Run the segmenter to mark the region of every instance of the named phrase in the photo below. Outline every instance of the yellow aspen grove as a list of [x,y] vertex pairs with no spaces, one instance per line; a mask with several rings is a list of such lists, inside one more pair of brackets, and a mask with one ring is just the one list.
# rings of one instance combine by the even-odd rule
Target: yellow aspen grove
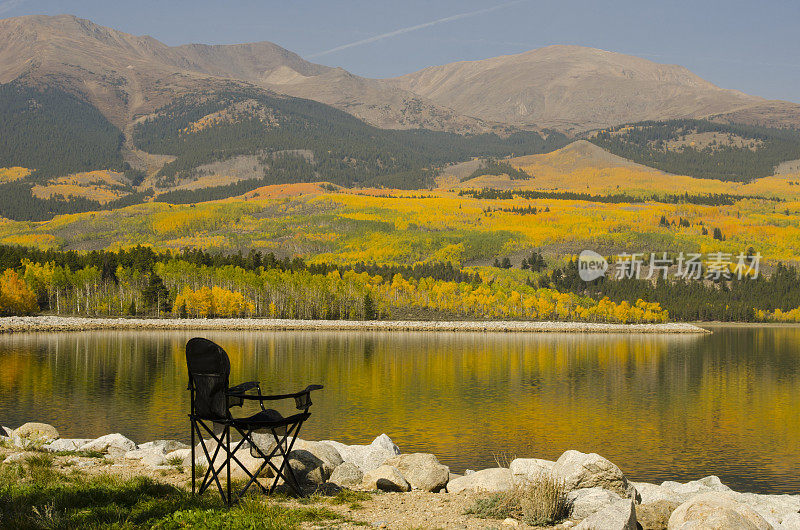
[[6,269],[0,279],[0,314],[5,315],[24,315],[31,314],[39,310],[35,293],[28,285],[18,273],[11,269]]

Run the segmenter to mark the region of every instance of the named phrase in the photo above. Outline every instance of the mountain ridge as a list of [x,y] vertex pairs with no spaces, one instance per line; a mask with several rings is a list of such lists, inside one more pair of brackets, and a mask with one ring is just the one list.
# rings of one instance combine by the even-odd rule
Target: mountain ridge
[[465,114],[524,127],[532,124],[577,132],[639,121],[699,117],[730,112],[767,101],[762,98],[734,90],[720,88],[679,65],[665,65],[634,56],[573,45],[553,45],[516,54],[429,67],[403,76],[392,78],[389,82]]
[[312,63],[295,53],[269,41],[219,45],[197,43],[169,46],[148,35],[136,36],[70,15],[32,15],[0,20],[0,84],[21,78],[33,83],[58,83],[87,98],[123,131],[138,116],[147,115],[187,91],[218,88],[227,84],[253,85],[266,90],[329,104],[379,128],[402,129],[421,128],[462,133],[496,132],[504,135],[516,129],[541,130],[550,128],[573,134],[638,121],[692,118],[706,118],[726,122],[800,128],[800,104],[770,100],[719,87],[679,65],[659,64],[637,56],[573,45],[555,45],[492,58],[454,62],[387,79],[361,77],[339,68]]

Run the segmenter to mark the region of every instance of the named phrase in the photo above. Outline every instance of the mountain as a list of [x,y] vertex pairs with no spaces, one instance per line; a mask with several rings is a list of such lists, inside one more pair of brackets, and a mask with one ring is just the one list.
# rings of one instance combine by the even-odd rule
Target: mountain
[[270,42],[216,46],[197,44],[170,47],[149,36],[135,36],[68,15],[54,16],[27,16],[0,20],[0,84],[21,78],[30,83],[65,88],[86,98],[114,124],[124,131],[137,117],[148,114],[186,92],[218,88],[232,83],[254,85],[285,94],[314,100],[337,107],[371,124],[384,128],[408,129],[419,128],[466,133],[480,133],[494,130],[505,131],[507,127],[464,116],[430,102],[424,98],[378,80],[360,78],[342,70],[307,62],[297,55]]
[[548,128],[575,133],[633,122],[690,118],[710,118],[727,123],[800,128],[800,105],[781,101],[771,101],[713,85],[681,66],[660,64],[637,57],[579,46],[551,46],[514,55],[434,66],[393,79],[367,79],[343,70],[308,62],[296,54],[270,42],[230,45],[192,44],[170,47],[149,36],[135,36],[68,15],[53,16],[29,16],[0,20],[0,84],[23,78],[26,82],[64,88],[87,99],[124,133],[141,116],[147,115],[187,92],[246,84],[331,105],[379,128],[404,129],[420,128],[461,133],[497,132],[505,135],[517,128],[540,130]]
[[[578,46],[550,46],[519,54],[474,61],[466,61],[431,67],[390,80],[393,84],[463,114],[524,127],[548,127],[577,132],[633,122],[707,116],[714,114],[728,114],[746,108],[765,104],[765,100],[736,91],[719,88],[680,66],[659,64],[638,57]],[[800,105],[786,104],[793,109]]]

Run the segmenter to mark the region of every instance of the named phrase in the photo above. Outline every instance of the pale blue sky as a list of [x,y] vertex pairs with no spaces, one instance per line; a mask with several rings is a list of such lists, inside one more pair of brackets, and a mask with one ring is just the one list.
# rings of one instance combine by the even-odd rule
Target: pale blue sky
[[[140,0],[133,2],[90,0],[0,0],[0,16],[69,13],[134,34],[148,34],[170,45],[197,42],[220,44],[269,40],[318,63],[341,67],[362,76],[381,77],[407,73],[427,66],[514,53],[552,44],[576,44],[636,55],[659,62],[681,64],[714,83],[765,97],[800,101],[800,2],[793,0],[769,0],[762,2],[735,0],[671,0],[656,2],[641,0],[557,0],[481,1],[467,0],[407,1],[231,0],[223,3],[204,0]],[[321,55],[317,54],[360,41],[366,42]]]

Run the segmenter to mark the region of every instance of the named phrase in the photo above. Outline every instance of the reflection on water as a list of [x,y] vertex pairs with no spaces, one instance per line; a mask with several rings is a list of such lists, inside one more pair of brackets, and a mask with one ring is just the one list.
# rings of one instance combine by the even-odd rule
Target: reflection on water
[[189,337],[200,334],[218,342],[230,353],[233,383],[258,378],[267,392],[295,391],[311,383],[324,383],[302,435],[310,439],[332,438],[350,443],[364,443],[384,431],[405,451],[434,452],[455,471],[494,466],[494,453],[554,459],[567,448],[598,453],[616,463],[635,480],[693,479],[714,473],[736,489],[767,492],[797,492],[800,488],[800,328],[720,327],[707,336],[435,333],[265,332],[106,332],[10,335],[0,337],[0,423],[9,427],[36,420],[54,424],[64,436],[95,436],[118,431],[140,442],[157,438],[188,439],[186,373],[183,346]]

